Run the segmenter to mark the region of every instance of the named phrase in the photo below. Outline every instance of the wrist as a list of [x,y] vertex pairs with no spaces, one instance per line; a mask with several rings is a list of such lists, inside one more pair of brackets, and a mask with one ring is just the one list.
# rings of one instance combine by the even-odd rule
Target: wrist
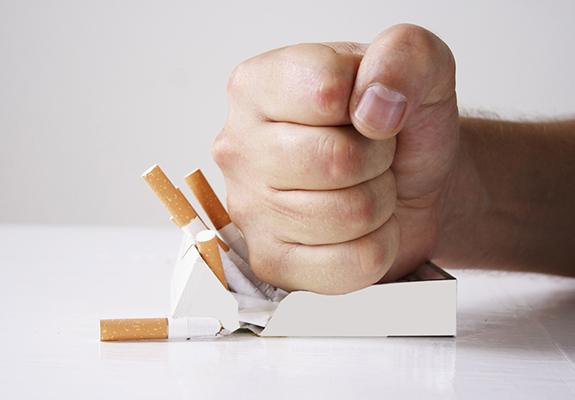
[[444,266],[467,266],[511,270],[533,271],[573,275],[572,267],[574,260],[572,248],[575,244],[572,228],[575,223],[575,214],[573,207],[575,200],[572,179],[575,174],[575,163],[572,158],[575,153],[575,124],[571,121],[552,121],[533,123],[485,120],[473,118],[461,118],[460,123],[460,141],[457,153],[457,160],[443,192],[439,218],[437,243],[431,259]]
[[462,262],[466,262],[470,259],[467,244],[475,242],[480,228],[478,224],[486,212],[487,196],[473,155],[473,146],[472,135],[483,121],[471,118],[460,118],[459,131],[459,140],[456,152],[454,166],[447,178],[440,198],[438,216],[437,237],[435,246],[432,252],[431,259],[444,266],[455,266]]

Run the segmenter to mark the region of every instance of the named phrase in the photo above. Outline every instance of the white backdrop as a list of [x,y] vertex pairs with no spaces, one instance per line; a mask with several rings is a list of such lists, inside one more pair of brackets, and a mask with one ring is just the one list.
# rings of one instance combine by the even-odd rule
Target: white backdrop
[[458,92],[462,107],[494,111],[500,115],[533,118],[575,113],[575,1],[425,1],[293,0],[281,2],[217,1],[52,1],[0,0],[0,222],[167,225],[166,213],[142,181],[139,174],[156,161],[180,184],[185,173],[200,166],[223,195],[223,181],[209,154],[210,143],[224,122],[226,111],[225,86],[229,72],[241,60],[271,48],[299,42],[347,40],[368,42],[386,26],[401,22],[419,23],[435,32],[451,46],[458,62]]

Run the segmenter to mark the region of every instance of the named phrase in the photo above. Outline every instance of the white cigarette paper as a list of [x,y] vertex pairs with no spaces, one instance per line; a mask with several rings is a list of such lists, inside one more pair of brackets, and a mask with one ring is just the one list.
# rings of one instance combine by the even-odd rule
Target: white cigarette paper
[[243,260],[248,261],[249,259],[248,250],[247,245],[241,233],[237,227],[232,221],[230,223],[218,229],[218,233],[222,238]]

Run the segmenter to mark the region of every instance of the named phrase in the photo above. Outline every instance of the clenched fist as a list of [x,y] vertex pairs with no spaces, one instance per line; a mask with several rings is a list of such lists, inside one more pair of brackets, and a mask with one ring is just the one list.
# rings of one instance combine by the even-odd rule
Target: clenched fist
[[411,25],[397,25],[384,31],[369,45],[352,43],[302,44],[274,50],[243,62],[234,70],[228,85],[230,109],[226,124],[214,143],[213,156],[224,174],[231,217],[245,235],[254,272],[263,280],[287,290],[309,290],[322,293],[344,293],[365,287],[381,280],[397,279],[428,259],[436,241],[439,211],[455,162],[458,145],[458,113],[455,90],[455,63],[449,48],[437,37],[425,29]]

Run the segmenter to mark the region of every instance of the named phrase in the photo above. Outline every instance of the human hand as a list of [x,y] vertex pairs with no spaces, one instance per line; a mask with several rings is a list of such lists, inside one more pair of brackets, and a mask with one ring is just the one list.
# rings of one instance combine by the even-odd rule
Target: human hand
[[253,271],[263,280],[287,290],[309,290],[322,293],[343,293],[368,286],[381,280],[395,280],[429,258],[436,240],[441,200],[454,167],[458,147],[459,123],[455,89],[455,63],[449,48],[428,30],[412,25],[397,25],[382,32],[370,45],[351,43],[304,44],[273,50],[243,62],[234,70],[228,85],[230,108],[227,122],[214,143],[213,154],[225,177],[230,216],[246,237]]

